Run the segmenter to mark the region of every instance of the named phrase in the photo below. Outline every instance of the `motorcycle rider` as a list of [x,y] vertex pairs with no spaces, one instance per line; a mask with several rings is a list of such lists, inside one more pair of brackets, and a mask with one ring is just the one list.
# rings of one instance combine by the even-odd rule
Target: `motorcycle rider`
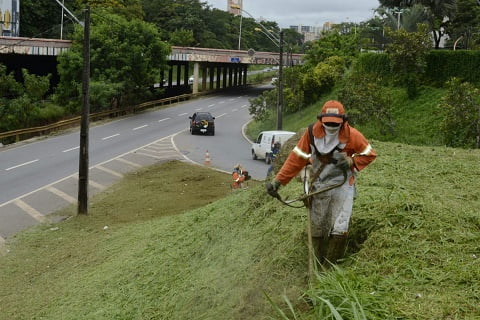
[[313,168],[313,173],[310,192],[323,189],[329,186],[341,183],[344,179],[344,171],[348,178],[341,186],[313,196],[309,202],[309,208],[311,219],[311,232],[315,255],[320,263],[327,261],[334,263],[345,254],[348,228],[352,211],[355,188],[355,181],[357,173],[375,160],[376,154],[362,133],[350,126],[343,106],[339,101],[329,100],[323,106],[321,112],[317,117],[318,121],[309,126],[295,147],[290,153],[287,159],[273,181],[266,184],[267,192],[274,197],[280,197],[277,192],[281,185],[285,185],[307,165],[311,163]]

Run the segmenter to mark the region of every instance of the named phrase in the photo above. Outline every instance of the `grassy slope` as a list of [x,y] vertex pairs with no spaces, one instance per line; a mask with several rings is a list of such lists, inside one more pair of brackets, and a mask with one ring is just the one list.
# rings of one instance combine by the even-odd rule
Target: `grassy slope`
[[[444,89],[429,87],[424,87],[420,89],[418,97],[412,100],[408,99],[404,89],[398,88],[392,88],[390,92],[393,103],[393,116],[395,123],[396,136],[392,137],[383,137],[375,127],[370,125],[356,126],[369,139],[376,139],[384,141],[398,142],[415,145],[442,145],[441,136],[438,132],[439,120],[438,104],[441,98],[445,93]],[[305,127],[316,120],[316,117],[325,101],[331,99],[338,99],[336,92],[332,92],[317,103],[292,115],[285,115],[283,123],[283,129],[294,131]],[[270,130],[276,126],[275,122],[263,124],[253,122],[249,127],[247,133],[252,138],[256,138],[259,132],[263,130]]]
[[[337,306],[346,300],[358,300],[369,319],[480,319],[479,302],[480,256],[480,198],[478,190],[480,151],[416,146],[371,140],[379,155],[378,160],[361,173],[351,227],[348,257],[339,270],[318,274],[313,283],[307,284],[306,210],[285,207],[266,195],[262,186],[252,182],[249,189],[231,193],[229,186],[229,176],[198,167],[176,162],[153,167],[130,176],[93,201],[89,216],[73,218],[54,226],[45,225],[19,235],[9,244],[10,252],[0,260],[0,319],[266,319],[277,314],[265,297],[264,292],[286,311],[283,294],[293,303],[295,311],[303,319],[319,319],[322,312],[319,308],[309,309],[299,297],[308,289],[314,301],[316,296],[324,297]],[[292,182],[281,194],[300,193],[300,184]]]

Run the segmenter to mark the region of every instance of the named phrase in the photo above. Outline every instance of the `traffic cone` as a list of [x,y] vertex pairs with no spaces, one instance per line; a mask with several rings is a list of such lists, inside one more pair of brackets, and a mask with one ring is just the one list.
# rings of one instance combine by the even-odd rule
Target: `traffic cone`
[[206,150],[205,160],[204,164],[207,166],[210,166],[211,161],[210,158],[208,150]]

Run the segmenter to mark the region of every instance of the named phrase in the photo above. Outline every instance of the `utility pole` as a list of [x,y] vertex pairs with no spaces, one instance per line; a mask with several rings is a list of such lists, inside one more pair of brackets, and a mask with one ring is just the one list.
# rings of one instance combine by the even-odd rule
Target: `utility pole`
[[89,88],[90,66],[90,7],[86,6],[85,14],[83,59],[84,60],[83,67],[82,93],[83,99],[81,119],[80,138],[79,170],[78,199],[78,214],[88,214],[88,190],[89,152],[89,111],[90,107],[89,102]]
[[283,124],[282,125],[283,101],[283,30],[280,30],[279,37],[279,67],[278,86],[278,90],[277,111],[277,130],[282,130]]

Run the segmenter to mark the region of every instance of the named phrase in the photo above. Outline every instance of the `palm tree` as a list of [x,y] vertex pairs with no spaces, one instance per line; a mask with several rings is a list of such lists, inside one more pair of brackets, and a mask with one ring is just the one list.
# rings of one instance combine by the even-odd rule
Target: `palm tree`
[[[398,16],[395,17],[392,10],[396,9],[398,11],[402,9],[401,17],[402,27],[406,30],[413,27],[417,22],[427,22],[432,32],[436,49],[438,49],[441,39],[447,32],[448,21],[454,18],[457,11],[456,0],[379,0],[381,6],[379,9],[388,10],[384,20],[392,26],[394,21],[399,21]],[[397,29],[397,25],[395,27],[391,29]],[[406,12],[407,9],[411,11]],[[420,8],[421,5],[424,9]]]
[[384,26],[389,28],[395,30],[402,28],[409,32],[413,32],[417,31],[418,24],[428,22],[428,16],[427,9],[422,5],[417,4],[411,7],[402,9],[394,8],[385,8],[379,7],[376,11],[383,19]]

